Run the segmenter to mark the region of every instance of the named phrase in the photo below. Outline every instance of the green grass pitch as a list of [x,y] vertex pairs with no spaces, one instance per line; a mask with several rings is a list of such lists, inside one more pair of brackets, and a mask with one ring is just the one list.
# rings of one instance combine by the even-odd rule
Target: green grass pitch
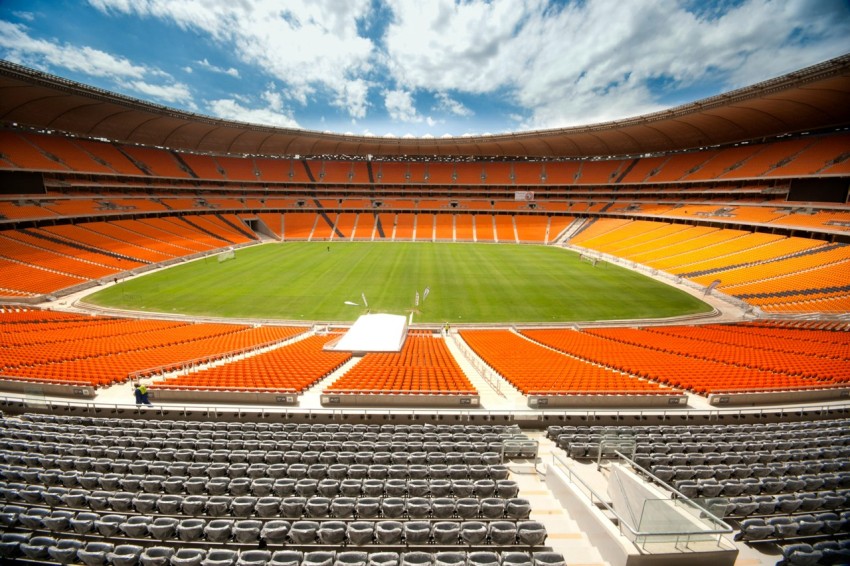
[[[96,305],[155,312],[175,312],[193,315],[315,321],[352,321],[365,312],[404,314],[414,311],[413,322],[432,323],[453,322],[522,323],[657,318],[711,311],[709,306],[688,294],[631,271],[601,261],[596,267],[580,260],[577,254],[559,248],[534,245],[372,242],[301,242],[268,244],[237,250],[235,259],[220,263],[215,255],[110,286],[85,299]],[[429,286],[430,295],[414,308],[415,292],[421,293]],[[363,304],[361,294],[367,298],[368,308]]]

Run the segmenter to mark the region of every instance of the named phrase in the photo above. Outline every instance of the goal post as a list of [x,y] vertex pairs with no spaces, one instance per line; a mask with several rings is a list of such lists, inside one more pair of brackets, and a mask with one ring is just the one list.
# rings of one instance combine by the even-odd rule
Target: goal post
[[218,263],[222,263],[229,260],[235,259],[235,250],[230,249],[230,250],[225,251],[218,254]]

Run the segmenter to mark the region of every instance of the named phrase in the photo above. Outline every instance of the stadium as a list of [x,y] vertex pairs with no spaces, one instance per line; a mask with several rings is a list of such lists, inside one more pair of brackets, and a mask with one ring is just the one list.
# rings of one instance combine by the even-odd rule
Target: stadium
[[[211,118],[145,102],[5,62],[0,65],[0,250],[2,455],[0,552],[9,563],[543,566],[567,564],[845,564],[850,562],[850,317],[850,56],[843,56],[781,77],[679,107],[615,122],[534,132],[445,139],[393,139],[291,130]],[[135,404],[130,384],[143,382],[153,405]]]

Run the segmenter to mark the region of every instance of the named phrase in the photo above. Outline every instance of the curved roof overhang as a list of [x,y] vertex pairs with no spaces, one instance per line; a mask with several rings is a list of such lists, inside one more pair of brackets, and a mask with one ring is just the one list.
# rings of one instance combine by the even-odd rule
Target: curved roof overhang
[[320,156],[431,157],[585,158],[599,156],[632,155],[683,150],[722,145],[850,125],[850,54],[768,81],[664,111],[617,121],[576,127],[498,135],[436,139],[378,138],[279,128],[218,119],[168,108],[73,82],[4,61],[0,63],[0,122],[43,130],[53,130],[79,136],[198,152],[243,154]]

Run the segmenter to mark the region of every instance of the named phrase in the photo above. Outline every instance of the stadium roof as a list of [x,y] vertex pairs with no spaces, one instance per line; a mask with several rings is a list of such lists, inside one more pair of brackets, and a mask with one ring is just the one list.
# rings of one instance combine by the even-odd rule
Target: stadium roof
[[200,152],[296,156],[463,157],[555,158],[645,154],[720,145],[850,125],[850,54],[768,81],[664,111],[606,123],[567,128],[485,136],[432,139],[418,138],[380,138],[288,129],[230,121],[180,111],[94,88],[4,61],[0,62],[0,122],[126,143],[148,145]]

